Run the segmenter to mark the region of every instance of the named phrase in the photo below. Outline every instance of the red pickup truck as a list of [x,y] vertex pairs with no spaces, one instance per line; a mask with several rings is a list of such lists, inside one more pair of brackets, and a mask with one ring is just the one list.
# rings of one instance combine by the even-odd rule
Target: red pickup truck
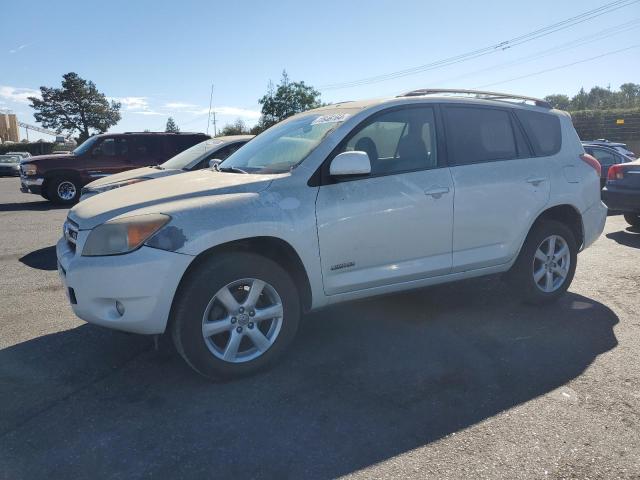
[[37,194],[57,204],[72,204],[77,202],[82,187],[96,179],[116,173],[140,167],[158,165],[186,149],[211,137],[201,133],[132,132],[95,135],[84,142],[69,155],[45,155],[32,157],[22,161],[20,165],[21,192]]

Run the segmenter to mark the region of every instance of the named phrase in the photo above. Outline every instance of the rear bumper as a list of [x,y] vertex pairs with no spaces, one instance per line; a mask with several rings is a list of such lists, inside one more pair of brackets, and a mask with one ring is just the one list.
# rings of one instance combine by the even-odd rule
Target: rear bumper
[[630,190],[612,189],[605,187],[602,192],[602,196],[603,200],[609,209],[619,211],[633,213],[640,212],[640,190]]
[[582,213],[582,217],[584,236],[584,240],[582,248],[583,250],[595,242],[601,234],[603,232],[607,216],[607,208],[600,200],[584,212]]

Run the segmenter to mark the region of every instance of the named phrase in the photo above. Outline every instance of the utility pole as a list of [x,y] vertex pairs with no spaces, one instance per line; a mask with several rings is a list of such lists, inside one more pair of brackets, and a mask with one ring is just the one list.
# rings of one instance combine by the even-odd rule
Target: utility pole
[[[208,135],[209,131],[209,126],[211,122],[212,107],[213,89],[213,84],[212,82],[211,89],[210,97],[209,112],[208,117],[207,128],[206,132]],[[213,116],[214,134],[214,138],[217,134],[216,123],[215,111],[213,111]]]

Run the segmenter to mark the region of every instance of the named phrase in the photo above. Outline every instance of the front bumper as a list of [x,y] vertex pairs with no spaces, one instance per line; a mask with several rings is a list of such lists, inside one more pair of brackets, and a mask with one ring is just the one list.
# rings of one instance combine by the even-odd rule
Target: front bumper
[[607,208],[600,200],[584,212],[582,214],[584,238],[582,249],[586,248],[593,244],[603,232],[607,217]]
[[27,177],[21,175],[20,178],[21,182],[21,186],[20,188],[21,192],[26,193],[41,194],[42,190],[42,186],[44,181],[44,177]]
[[640,212],[640,190],[626,189],[612,189],[608,187],[605,187],[602,192],[602,196],[603,200],[609,209],[617,211],[632,213],[636,213]]
[[[173,298],[182,277],[193,257],[144,246],[136,251],[122,255],[99,257],[81,257],[81,250],[88,231],[79,231],[77,251],[72,248],[64,237],[56,245],[56,253],[58,261],[58,271],[75,314],[85,321],[106,327],[140,334],[159,334],[165,331]],[[121,316],[116,308],[116,300],[124,306],[124,312]]]

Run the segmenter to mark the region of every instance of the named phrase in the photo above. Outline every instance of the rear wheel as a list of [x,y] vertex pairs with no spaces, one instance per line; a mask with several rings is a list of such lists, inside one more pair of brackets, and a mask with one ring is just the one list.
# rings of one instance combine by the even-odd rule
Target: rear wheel
[[636,213],[625,213],[624,216],[625,220],[632,226],[636,227],[640,227],[640,214]]
[[534,225],[524,244],[519,256],[508,277],[527,303],[537,304],[548,303],[554,301],[564,294],[570,285],[574,276],[577,260],[577,248],[575,238],[571,230],[565,225],[556,221],[544,220]]
[[65,205],[70,205],[76,203],[78,200],[80,191],[80,187],[76,179],[65,177],[57,177],[47,181],[47,196],[49,200],[56,204]]
[[230,253],[222,256],[211,257],[188,274],[176,297],[172,315],[171,332],[177,350],[190,366],[199,373],[210,378],[229,378],[251,374],[274,362],[286,349],[296,334],[300,317],[300,307],[297,289],[287,272],[275,262],[258,255],[246,253]]

